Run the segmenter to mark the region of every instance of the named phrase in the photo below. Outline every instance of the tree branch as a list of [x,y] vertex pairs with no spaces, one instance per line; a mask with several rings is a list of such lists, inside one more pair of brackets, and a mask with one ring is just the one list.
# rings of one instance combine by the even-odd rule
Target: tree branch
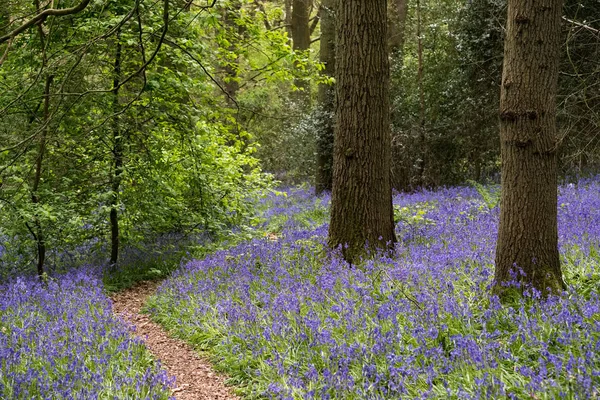
[[7,57],[7,56],[12,44],[12,39],[9,39],[4,52],[0,58],[0,66],[3,64]]
[[255,6],[256,5],[263,16],[264,23],[266,31],[270,31],[272,28],[268,18],[268,15],[264,6],[260,1],[256,0],[254,2]]
[[[312,22],[310,27],[309,30],[311,35],[313,34],[320,20],[320,15],[319,13],[314,17],[312,18]],[[319,8],[319,12],[321,9],[322,8]]]
[[579,22],[568,18],[564,16],[563,15],[562,19],[572,24],[590,31],[598,35],[600,35],[600,30],[594,28],[590,26]]
[[89,4],[92,0],[82,0],[82,2],[75,6],[70,8],[60,9],[47,9],[40,13],[35,16],[17,28],[5,35],[0,37],[0,43],[3,43],[11,39],[33,26],[44,21],[47,17],[52,16],[63,16],[75,14],[80,12],[84,10]]

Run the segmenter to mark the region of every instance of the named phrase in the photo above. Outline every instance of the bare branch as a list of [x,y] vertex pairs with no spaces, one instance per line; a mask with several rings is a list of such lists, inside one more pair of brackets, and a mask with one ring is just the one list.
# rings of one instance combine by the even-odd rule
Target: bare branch
[[568,18],[563,16],[562,19],[572,24],[590,31],[598,35],[600,35],[600,30],[594,28],[590,26],[579,22]]
[[0,58],[0,66],[3,64],[7,57],[7,56],[12,44],[12,39],[10,39],[7,44],[4,52]]

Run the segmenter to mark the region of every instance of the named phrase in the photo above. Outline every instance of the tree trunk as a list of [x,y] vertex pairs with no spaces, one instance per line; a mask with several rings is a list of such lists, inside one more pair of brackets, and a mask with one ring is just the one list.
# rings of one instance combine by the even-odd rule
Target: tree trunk
[[[35,174],[32,189],[31,199],[33,204],[37,206],[41,203],[38,192],[41,181],[42,173],[43,161],[46,150],[46,144],[50,129],[50,92],[53,79],[53,75],[48,75],[45,82],[44,97],[44,121],[45,127],[40,134],[38,152],[36,159]],[[37,252],[38,256],[37,267],[37,272],[40,277],[44,274],[44,268],[46,252],[46,248],[45,235],[36,209],[34,221],[35,232],[33,236],[36,241]]]
[[[310,35],[310,13],[312,2],[312,0],[293,0],[293,6],[291,20],[291,26],[293,46],[293,50],[296,52],[305,52],[309,50],[311,42]],[[310,97],[309,91],[310,87],[309,80],[301,78],[296,78],[294,82],[295,86],[300,89],[296,94],[295,98],[304,109],[309,105]],[[302,70],[297,72],[301,74]]]
[[[46,151],[46,145],[48,137],[50,133],[50,114],[51,88],[54,77],[53,75],[47,75],[45,80],[43,104],[43,122],[45,126],[41,129],[38,145],[38,152],[35,163],[35,172],[32,185],[31,200],[35,207],[39,207],[40,202],[39,193],[38,194],[42,176],[43,162]],[[38,257],[37,264],[37,272],[40,277],[44,274],[44,267],[46,255],[46,240],[41,221],[40,220],[37,208],[34,214],[34,229],[29,229],[36,242],[37,253]],[[41,47],[43,68],[48,64],[47,54],[47,36],[43,28],[42,24],[38,24],[38,30]]]
[[293,37],[292,24],[292,0],[285,0],[284,4],[285,10],[285,25],[288,36],[290,39]]
[[391,144],[389,106],[389,68],[387,34],[387,0],[344,0],[339,3],[336,26],[337,33],[336,86],[337,99],[331,222],[329,232],[329,245],[334,248],[341,246],[345,259],[351,263],[356,261],[368,250],[390,247],[396,240],[394,229],[390,174]]
[[118,211],[119,203],[119,196],[121,177],[123,170],[123,139],[120,128],[118,115],[119,111],[119,86],[121,78],[122,50],[122,46],[120,40],[120,30],[118,30],[116,36],[116,49],[113,73],[114,79],[113,84],[115,89],[113,91],[113,119],[112,123],[113,139],[113,173],[111,185],[111,205],[110,214],[111,236],[111,251],[110,264],[111,268],[116,269],[118,261],[120,238]]
[[[224,25],[229,36],[228,40],[230,44],[227,50],[233,55],[238,53],[238,42],[244,33],[244,28],[236,23],[236,19],[239,18],[242,5],[241,1],[233,1],[227,5],[223,11],[224,15]],[[229,107],[235,107],[234,101],[236,100],[239,89],[238,73],[239,67],[239,55],[232,59],[227,58],[223,70],[225,77],[224,88],[226,92],[226,100]]]
[[500,127],[502,166],[502,191],[500,223],[496,255],[495,290],[502,295],[504,289],[503,283],[512,280],[511,273],[515,266],[523,271],[517,278],[521,283],[532,286],[546,295],[550,290],[555,293],[565,288],[559,261],[557,223],[557,176],[556,99],[561,32],[560,23],[562,8],[562,0],[509,0],[507,30],[505,43],[500,112]]
[[[318,115],[319,125],[317,143],[317,156],[316,193],[318,195],[326,191],[330,191],[332,187],[333,167],[334,118],[335,108],[335,88],[333,85],[321,84],[319,87],[318,97],[319,101]],[[321,29],[320,52],[320,61],[325,67],[321,74],[327,77],[334,77],[335,71],[335,12],[336,0],[323,0],[320,13]]]
[[296,51],[304,51],[310,48],[310,13],[312,2],[312,0],[293,0],[291,21],[293,48]]
[[389,39],[390,53],[393,55],[401,55],[405,42],[406,22],[408,14],[408,0],[393,0],[390,5],[389,18]]
[[[391,75],[400,75],[404,64],[404,50],[406,39],[406,23],[408,15],[408,0],[393,0],[390,5],[388,10],[389,16],[389,45],[390,53],[393,58],[394,71]],[[409,190],[411,177],[410,168],[407,168],[407,163],[403,161],[406,158],[404,146],[401,146],[402,140],[397,140],[402,137],[399,132],[392,130],[392,160],[391,173],[392,187],[401,190]],[[398,121],[397,115],[400,111],[396,107],[392,107],[391,116],[391,121]],[[391,94],[393,99],[398,94]]]
[[417,7],[416,11],[417,15],[417,36],[418,66],[417,83],[419,94],[419,124],[418,128],[421,157],[419,164],[419,185],[423,186],[427,185],[425,173],[427,164],[426,131],[425,122],[426,124],[425,112],[424,75],[423,39],[422,36],[422,13],[420,0],[417,0]]

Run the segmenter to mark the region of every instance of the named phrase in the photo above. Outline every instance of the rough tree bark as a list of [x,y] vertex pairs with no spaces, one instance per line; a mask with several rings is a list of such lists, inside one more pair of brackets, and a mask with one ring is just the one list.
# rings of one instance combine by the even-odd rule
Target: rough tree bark
[[339,3],[336,25],[337,30],[336,87],[337,96],[331,221],[329,232],[329,245],[334,248],[341,246],[344,258],[351,263],[355,262],[368,250],[388,247],[396,241],[394,229],[390,172],[391,146],[389,107],[389,71],[387,25],[387,0],[344,0]]
[[[335,108],[335,86],[324,84],[319,85],[318,98],[319,103],[318,114],[319,123],[317,135],[317,166],[316,183],[315,187],[317,196],[332,189],[333,167],[334,118]],[[320,60],[325,67],[321,74],[327,77],[334,77],[335,71],[335,9],[337,0],[323,0],[320,12],[321,29],[320,50]]]
[[112,120],[113,142],[113,174],[111,180],[110,220],[111,230],[111,251],[110,264],[112,268],[117,268],[118,260],[120,240],[119,221],[118,217],[119,195],[121,183],[121,177],[123,170],[123,141],[118,114],[119,110],[119,86],[121,78],[122,50],[122,46],[120,40],[120,30],[118,30],[116,36],[116,49],[113,70],[113,84],[115,89],[113,91],[113,102],[112,106],[114,115]]
[[544,294],[560,291],[565,288],[559,261],[557,225],[557,173],[556,100],[561,32],[560,23],[563,0],[509,0],[507,31],[505,43],[500,112],[500,127],[502,166],[502,190],[500,223],[496,253],[495,289],[497,293],[504,293],[503,283],[511,280],[511,270],[516,266],[524,271],[524,275],[518,275],[518,280],[539,290]]

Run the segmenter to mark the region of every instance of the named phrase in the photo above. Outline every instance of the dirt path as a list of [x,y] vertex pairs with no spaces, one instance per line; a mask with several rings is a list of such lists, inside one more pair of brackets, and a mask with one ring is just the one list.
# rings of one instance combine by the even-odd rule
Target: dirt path
[[198,356],[196,352],[183,341],[171,338],[162,327],[152,321],[148,315],[140,313],[141,309],[149,296],[155,292],[159,284],[155,282],[146,282],[126,291],[120,292],[112,295],[114,313],[136,327],[136,335],[145,341],[147,347],[154,356],[161,361],[163,367],[170,376],[176,376],[176,381],[173,395],[179,400],[239,400],[232,390],[224,384],[224,377],[215,372],[208,361]]

